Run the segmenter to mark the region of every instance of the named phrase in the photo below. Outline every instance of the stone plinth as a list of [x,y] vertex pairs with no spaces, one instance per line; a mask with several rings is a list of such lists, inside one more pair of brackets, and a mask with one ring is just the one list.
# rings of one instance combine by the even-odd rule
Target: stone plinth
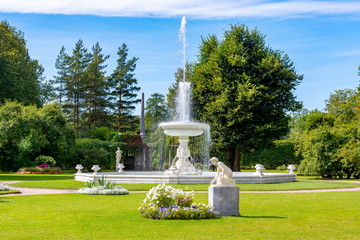
[[226,187],[210,186],[208,190],[208,204],[214,208],[214,212],[219,215],[224,216],[240,216],[239,209],[239,188],[237,187]]

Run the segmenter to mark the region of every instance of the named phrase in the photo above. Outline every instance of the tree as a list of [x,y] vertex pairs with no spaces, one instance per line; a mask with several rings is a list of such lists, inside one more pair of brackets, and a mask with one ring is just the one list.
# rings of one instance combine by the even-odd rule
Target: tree
[[358,90],[345,89],[343,90],[337,90],[331,94],[329,100],[326,101],[327,105],[326,112],[314,111],[308,113],[298,118],[293,124],[293,130],[290,136],[296,142],[297,154],[303,158],[299,167],[298,171],[307,174],[317,174],[327,178],[360,178],[360,133],[358,123],[359,117],[360,101]]
[[55,64],[55,68],[59,71],[57,71],[57,76],[54,76],[54,80],[52,82],[54,86],[55,95],[58,100],[60,104],[63,104],[65,96],[66,96],[66,83],[69,77],[69,71],[68,73],[69,67],[69,57],[66,53],[63,45],[57,57]]
[[84,105],[84,94],[86,90],[86,85],[87,81],[86,76],[86,72],[88,65],[91,60],[91,54],[87,52],[89,51],[84,47],[82,39],[77,41],[71,55],[68,59],[69,63],[68,71],[66,79],[66,94],[67,102],[63,106],[64,109],[73,125],[76,130],[80,127],[80,118]]
[[289,57],[281,52],[273,49],[265,45],[265,36],[256,30],[251,30],[243,25],[233,25],[229,31],[225,31],[224,38],[220,40],[214,35],[202,39],[197,62],[194,67],[192,76],[195,113],[200,120],[210,124],[215,151],[219,153],[227,153],[226,157],[234,170],[240,170],[240,160],[242,155],[248,152],[268,146],[275,140],[288,133],[289,112],[299,109],[301,105],[295,98],[293,91],[303,78],[297,74]]
[[135,108],[135,104],[139,103],[142,100],[135,98],[137,97],[137,93],[141,88],[136,86],[137,81],[134,77],[134,73],[136,66],[136,61],[139,59],[134,57],[128,60],[127,61],[128,53],[128,49],[125,43],[118,49],[117,56],[118,54],[117,67],[111,75],[109,79],[109,86],[111,90],[111,99],[113,103],[112,106],[116,115],[117,121],[117,131],[122,132],[128,130],[127,125],[129,126],[134,119],[132,113]]
[[145,125],[147,132],[153,132],[156,130],[157,126],[160,122],[165,121],[169,119],[169,114],[167,105],[165,100],[165,96],[161,94],[157,93],[154,93],[148,98],[146,102],[145,115]]
[[31,58],[26,47],[26,41],[22,32],[11,26],[5,21],[1,21],[0,24],[0,103],[4,103],[6,99],[10,99],[19,101],[27,105],[34,104],[38,106],[42,104],[40,96],[41,94],[41,84],[43,68],[38,61]]
[[109,102],[107,101],[108,95],[107,89],[108,89],[106,78],[105,76],[106,72],[104,69],[108,66],[103,64],[110,56],[101,54],[102,50],[98,42],[92,48],[92,54],[91,61],[87,67],[85,74],[86,74],[86,82],[84,98],[84,102],[86,106],[86,112],[84,116],[87,120],[88,125],[89,129],[93,126],[99,127],[100,126],[105,126],[109,125],[108,120],[107,107],[109,106]]
[[331,94],[329,99],[327,100],[326,101],[326,111],[332,115],[336,119],[338,123],[348,123],[354,119],[356,112],[355,114],[357,100],[359,96],[358,95],[356,90],[350,89],[345,89],[341,90],[337,90],[333,93]]
[[25,106],[17,102],[6,101],[0,108],[0,169],[5,171],[16,170],[21,167],[34,166],[36,157],[44,155],[53,157],[60,167],[64,165],[74,144],[75,137],[73,129],[67,125],[66,120],[61,111],[60,105],[56,104],[50,104],[46,105],[42,108],[38,108],[33,105],[29,106]]

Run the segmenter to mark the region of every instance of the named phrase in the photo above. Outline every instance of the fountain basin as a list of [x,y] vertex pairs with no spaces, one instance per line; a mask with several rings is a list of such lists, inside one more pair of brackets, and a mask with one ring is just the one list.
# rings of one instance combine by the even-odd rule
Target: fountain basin
[[[100,178],[100,179],[104,176],[106,180],[115,183],[126,183],[137,184],[148,183],[159,184],[163,183],[170,184],[210,184],[211,180],[216,176],[216,172],[202,172],[202,175],[164,175],[162,171],[132,171],[119,173],[120,172],[99,172],[95,175],[92,173],[76,173],[74,177],[75,180],[84,182],[93,181]],[[233,172],[233,178],[237,184],[253,184],[270,183],[293,182],[297,181],[296,178],[296,174],[280,173],[263,173],[263,176],[254,175],[253,172]]]
[[190,122],[184,122],[177,121],[173,122],[166,122],[159,124],[159,127],[163,129],[165,134],[171,136],[187,137],[192,136],[198,136],[202,134],[210,128],[208,124],[204,123]]

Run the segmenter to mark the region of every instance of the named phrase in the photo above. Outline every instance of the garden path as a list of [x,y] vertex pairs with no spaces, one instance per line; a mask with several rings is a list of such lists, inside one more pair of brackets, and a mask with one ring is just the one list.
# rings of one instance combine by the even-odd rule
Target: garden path
[[[2,196],[9,196],[26,195],[30,195],[49,194],[57,194],[74,193],[78,191],[76,190],[69,190],[53,189],[49,189],[31,188],[23,188],[8,186],[8,188],[12,190],[16,190],[21,191],[21,193],[7,194]],[[5,184],[11,184],[20,182],[24,182],[22,181],[0,181],[0,185]]]
[[[23,188],[8,186],[10,189],[15,190],[21,191],[21,193],[11,194],[7,194],[3,196],[7,196],[26,195],[50,194],[56,194],[75,193],[78,191],[76,190],[69,190],[51,189],[29,188]],[[306,190],[298,190],[276,191],[239,191],[242,193],[305,193],[326,192],[349,192],[360,191],[360,187],[355,188],[333,189],[328,189]],[[5,184],[10,184],[20,182],[24,182],[22,181],[0,181],[0,185]],[[207,191],[195,191],[201,193],[207,193]],[[149,192],[147,191],[130,191],[133,192]],[[360,185],[360,181],[350,181],[352,182],[359,183]],[[344,182],[348,182],[346,181],[341,181]]]

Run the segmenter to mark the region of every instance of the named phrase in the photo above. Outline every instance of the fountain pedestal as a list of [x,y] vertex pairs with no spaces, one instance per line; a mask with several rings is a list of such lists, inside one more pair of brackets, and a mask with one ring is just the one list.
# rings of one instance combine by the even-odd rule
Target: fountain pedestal
[[175,165],[178,170],[178,174],[181,175],[197,175],[201,174],[201,171],[197,171],[189,159],[191,158],[190,151],[189,147],[188,146],[189,138],[187,137],[181,136],[183,137],[179,137],[178,142],[179,140],[179,146],[177,150],[177,154],[176,157],[178,158],[175,164]]
[[186,122],[165,122],[167,123],[162,123],[158,126],[163,129],[165,134],[171,136],[178,136],[179,146],[174,161],[177,161],[168,169],[170,170],[165,171],[165,175],[201,175],[201,171],[195,169],[194,165],[190,161],[191,157],[190,150],[188,146],[189,138],[191,136],[198,136],[204,133],[204,131],[209,130],[209,125],[204,123]]

